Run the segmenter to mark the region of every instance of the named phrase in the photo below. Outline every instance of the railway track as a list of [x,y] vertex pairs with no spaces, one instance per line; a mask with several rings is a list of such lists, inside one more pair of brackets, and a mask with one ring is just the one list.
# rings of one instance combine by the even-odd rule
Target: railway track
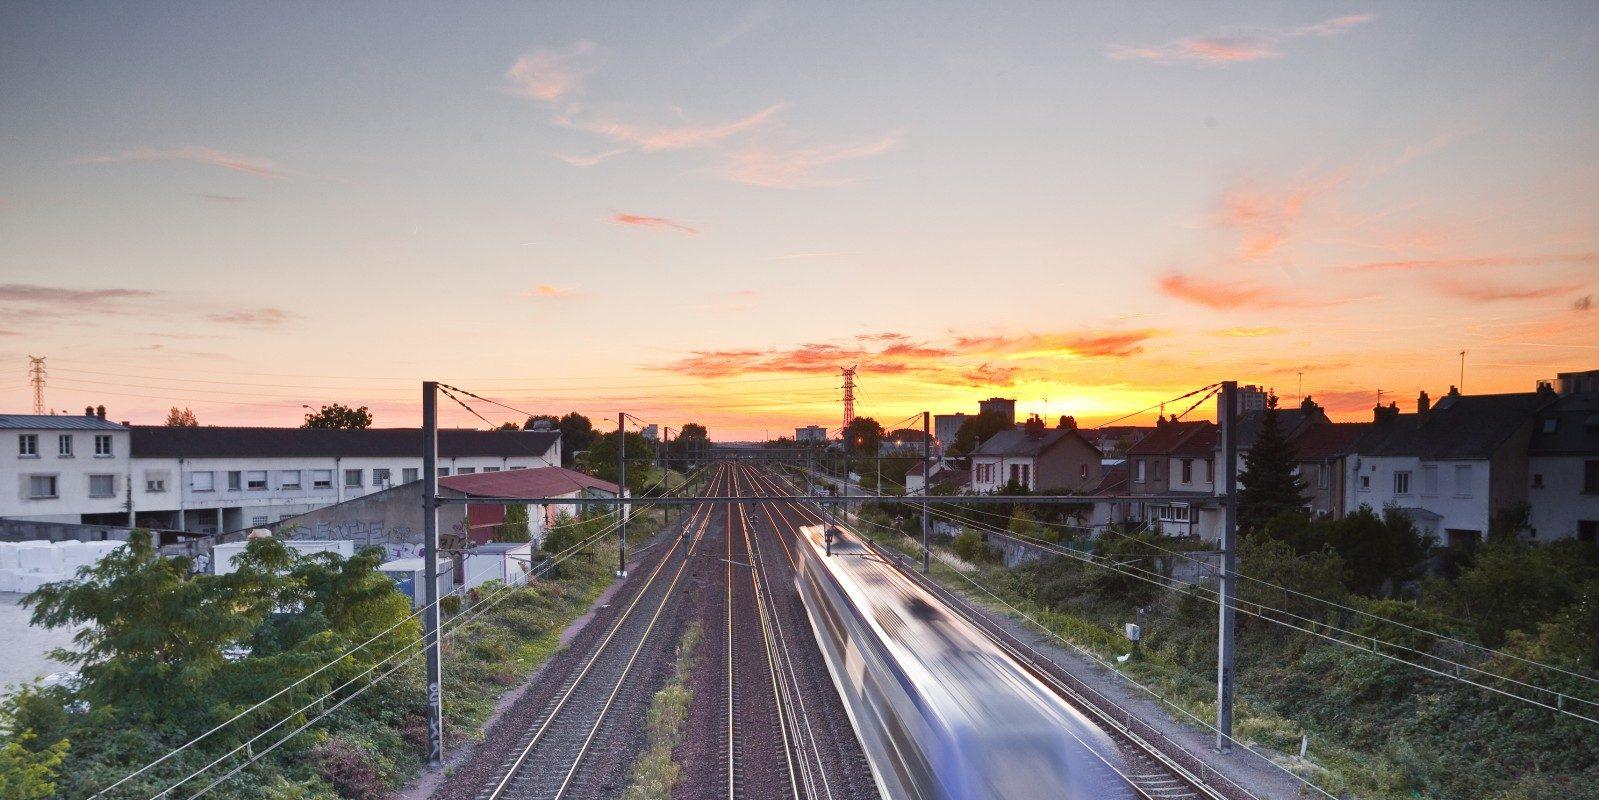
[[[715,512],[710,505],[696,506],[683,524],[681,535],[673,538],[665,551],[652,558],[654,563],[644,580],[614,602],[622,605],[595,646],[566,676],[558,690],[534,717],[489,784],[478,793],[479,800],[569,800],[603,796],[615,787],[595,785],[589,778],[599,760],[607,762],[599,766],[615,772],[615,759],[602,759],[598,745],[627,726],[637,727],[638,709],[646,708],[654,688],[638,674],[672,648],[674,638],[662,623],[669,618],[681,595],[675,591],[701,542]],[[726,490],[729,474],[721,467],[707,484],[706,493]],[[629,710],[628,718],[622,718],[621,709]]]
[[[1121,765],[1088,762],[1088,768],[1104,772],[1104,778],[1127,785],[1140,797],[1152,800],[1188,800],[1192,798],[1239,800],[1253,797],[1249,792],[1169,740],[1161,732],[1111,702],[972,606],[961,596],[920,574],[919,565],[909,563],[903,555],[862,540],[878,557],[940,600],[952,611],[973,624],[1023,668],[1034,675],[1069,704],[1090,716],[1113,738],[1124,761]],[[807,524],[828,524],[824,515],[797,500],[784,503]],[[793,494],[793,486],[764,475],[765,484],[775,493]]]

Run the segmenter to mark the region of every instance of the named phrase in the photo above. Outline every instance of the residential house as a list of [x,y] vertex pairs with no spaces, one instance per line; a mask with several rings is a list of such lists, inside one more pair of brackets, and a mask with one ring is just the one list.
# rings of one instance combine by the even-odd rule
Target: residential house
[[1593,371],[1587,384],[1561,376],[1561,398],[1538,413],[1528,450],[1528,497],[1531,508],[1529,536],[1539,541],[1573,538],[1590,543],[1599,542],[1599,371]]
[[1377,510],[1392,505],[1406,512],[1420,528],[1451,547],[1469,547],[1485,539],[1495,514],[1528,499],[1531,482],[1528,453],[1537,420],[1559,397],[1545,384],[1536,392],[1467,396],[1453,388],[1433,406],[1420,401],[1413,426],[1394,419],[1386,428],[1380,418],[1357,445],[1354,457],[1348,460],[1348,481],[1353,488],[1346,501],[1346,512],[1365,504]]
[[85,514],[125,514],[130,457],[128,427],[104,420],[104,408],[86,410],[84,416],[0,414],[0,485],[16,489],[0,489],[0,517],[43,522],[79,523]]
[[1298,474],[1305,484],[1311,515],[1318,518],[1340,518],[1345,514],[1348,500],[1347,461],[1355,453],[1357,444],[1369,431],[1375,423],[1326,423],[1306,426],[1293,441],[1298,455]]
[[1022,426],[1000,431],[983,443],[971,456],[972,489],[977,492],[995,492],[1012,481],[1030,490],[1067,491],[1085,493],[1099,484],[1101,477],[1100,453],[1078,430],[1069,427],[1047,428],[1041,419],[1033,417]]
[[[1185,422],[1161,418],[1152,432],[1142,438],[1128,453],[1128,519],[1158,524],[1163,532],[1173,535],[1195,535],[1210,539],[1217,538],[1220,530],[1220,504],[1215,495],[1217,427],[1209,421]],[[1145,497],[1179,495],[1180,499],[1139,499]]]

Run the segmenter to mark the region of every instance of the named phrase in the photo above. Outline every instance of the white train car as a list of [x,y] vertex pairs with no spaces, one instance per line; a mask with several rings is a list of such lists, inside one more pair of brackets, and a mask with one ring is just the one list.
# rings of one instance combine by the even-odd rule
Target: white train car
[[803,527],[797,585],[834,682],[872,764],[875,779],[884,797],[920,800],[1019,800],[1023,798],[1130,800],[1139,795],[1124,778],[1122,755],[1106,733],[1012,660],[984,634],[849,535],[840,533],[827,557],[821,526]]

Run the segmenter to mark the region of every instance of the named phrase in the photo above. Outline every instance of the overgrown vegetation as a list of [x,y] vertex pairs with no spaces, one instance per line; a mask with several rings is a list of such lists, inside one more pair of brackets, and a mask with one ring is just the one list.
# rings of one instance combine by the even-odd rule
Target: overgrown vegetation
[[696,621],[687,627],[677,646],[674,676],[654,697],[646,718],[648,746],[630,769],[627,788],[623,795],[624,800],[670,800],[682,774],[682,767],[672,756],[682,739],[693,694],[690,677],[697,661],[695,653],[702,636],[701,624]]
[[[223,798],[374,798],[386,796],[418,772],[425,744],[425,710],[421,658],[410,659],[420,635],[409,601],[375,567],[383,555],[372,549],[345,560],[331,554],[298,555],[273,539],[251,542],[231,575],[190,575],[188,561],[159,557],[142,534],[99,564],[28,597],[37,625],[86,625],[62,657],[80,668],[76,682],[26,688],[0,703],[0,798],[86,797],[243,711],[240,719],[106,795],[115,798],[146,798],[221,756],[224,761],[183,787],[182,797],[243,762],[229,751],[264,733],[251,749],[261,760],[213,789],[209,796]],[[501,694],[556,652],[562,628],[589,607],[612,578],[603,544],[595,560],[568,560],[558,578],[519,588],[477,587],[446,622],[445,681],[448,693],[447,735],[457,743],[477,737]],[[402,667],[269,754],[266,747],[398,662]],[[249,707],[302,677],[307,679],[256,711]],[[374,636],[374,644],[335,662],[339,655]],[[332,661],[335,666],[313,676],[314,669]]]

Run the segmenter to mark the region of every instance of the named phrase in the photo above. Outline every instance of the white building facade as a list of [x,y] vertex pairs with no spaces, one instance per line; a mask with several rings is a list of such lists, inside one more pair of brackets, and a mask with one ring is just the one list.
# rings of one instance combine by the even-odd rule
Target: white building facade
[[91,413],[82,416],[64,415],[0,415],[0,517],[49,522],[79,522],[82,514],[125,512],[130,458],[129,429]]

